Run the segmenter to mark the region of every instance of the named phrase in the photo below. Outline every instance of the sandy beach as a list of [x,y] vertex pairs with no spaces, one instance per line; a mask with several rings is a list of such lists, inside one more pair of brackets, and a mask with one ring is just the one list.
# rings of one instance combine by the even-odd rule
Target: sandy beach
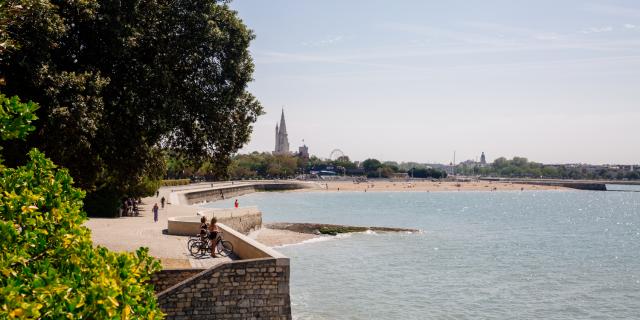
[[259,242],[271,247],[275,247],[285,245],[295,244],[300,243],[307,240],[319,237],[321,237],[316,235],[296,232],[285,230],[279,230],[264,227],[249,234],[249,237],[253,238]]
[[461,191],[510,191],[551,190],[566,190],[566,188],[554,186],[550,186],[484,181],[459,182],[447,181],[442,182],[426,181],[412,181],[408,182],[404,181],[371,180],[367,182],[339,181],[324,181],[316,183],[316,188],[305,190],[312,191],[322,190],[331,191],[351,191],[374,192],[389,191],[400,192],[404,191],[413,192]]

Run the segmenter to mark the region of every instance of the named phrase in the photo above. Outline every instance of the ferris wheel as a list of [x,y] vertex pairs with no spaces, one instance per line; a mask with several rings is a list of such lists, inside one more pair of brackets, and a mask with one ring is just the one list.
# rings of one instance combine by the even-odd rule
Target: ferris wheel
[[333,149],[330,154],[329,159],[332,160],[336,160],[341,157],[345,156],[343,152],[339,149]]

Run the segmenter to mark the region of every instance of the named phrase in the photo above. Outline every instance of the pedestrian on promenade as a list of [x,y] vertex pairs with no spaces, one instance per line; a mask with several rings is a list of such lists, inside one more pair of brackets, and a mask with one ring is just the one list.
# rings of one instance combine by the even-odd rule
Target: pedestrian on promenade
[[165,200],[164,195],[161,199],[161,207],[164,208],[165,204]]
[[157,190],[156,193],[156,197],[160,196],[159,195],[159,190]]
[[153,209],[152,209],[154,216],[154,222],[157,222],[158,220],[158,208],[159,210],[157,203],[155,203]]
[[239,207],[239,204],[237,199],[235,199],[234,207],[237,208]]

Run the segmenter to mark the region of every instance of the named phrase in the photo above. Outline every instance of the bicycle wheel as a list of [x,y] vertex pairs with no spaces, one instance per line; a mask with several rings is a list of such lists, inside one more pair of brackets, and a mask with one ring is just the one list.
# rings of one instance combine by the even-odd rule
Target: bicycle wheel
[[221,240],[217,247],[219,255],[227,256],[231,255],[233,252],[233,246],[231,242],[225,240]]
[[189,247],[189,251],[191,254],[191,255],[195,257],[201,255],[201,251],[202,243],[201,241],[195,241],[191,243]]
[[187,249],[190,250],[191,246],[194,242],[198,241],[198,239],[190,238],[187,243]]

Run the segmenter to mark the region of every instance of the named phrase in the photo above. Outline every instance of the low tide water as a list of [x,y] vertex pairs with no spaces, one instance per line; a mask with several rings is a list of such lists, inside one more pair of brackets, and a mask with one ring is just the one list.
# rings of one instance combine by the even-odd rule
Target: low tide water
[[[264,222],[313,222],[371,226],[420,228],[421,233],[356,233],[277,248],[291,258],[291,298],[294,319],[627,319],[640,319],[640,192],[548,191],[511,192],[330,192],[256,193],[239,198],[241,206],[258,205],[263,212]],[[231,199],[207,205],[215,207],[230,207]]]

